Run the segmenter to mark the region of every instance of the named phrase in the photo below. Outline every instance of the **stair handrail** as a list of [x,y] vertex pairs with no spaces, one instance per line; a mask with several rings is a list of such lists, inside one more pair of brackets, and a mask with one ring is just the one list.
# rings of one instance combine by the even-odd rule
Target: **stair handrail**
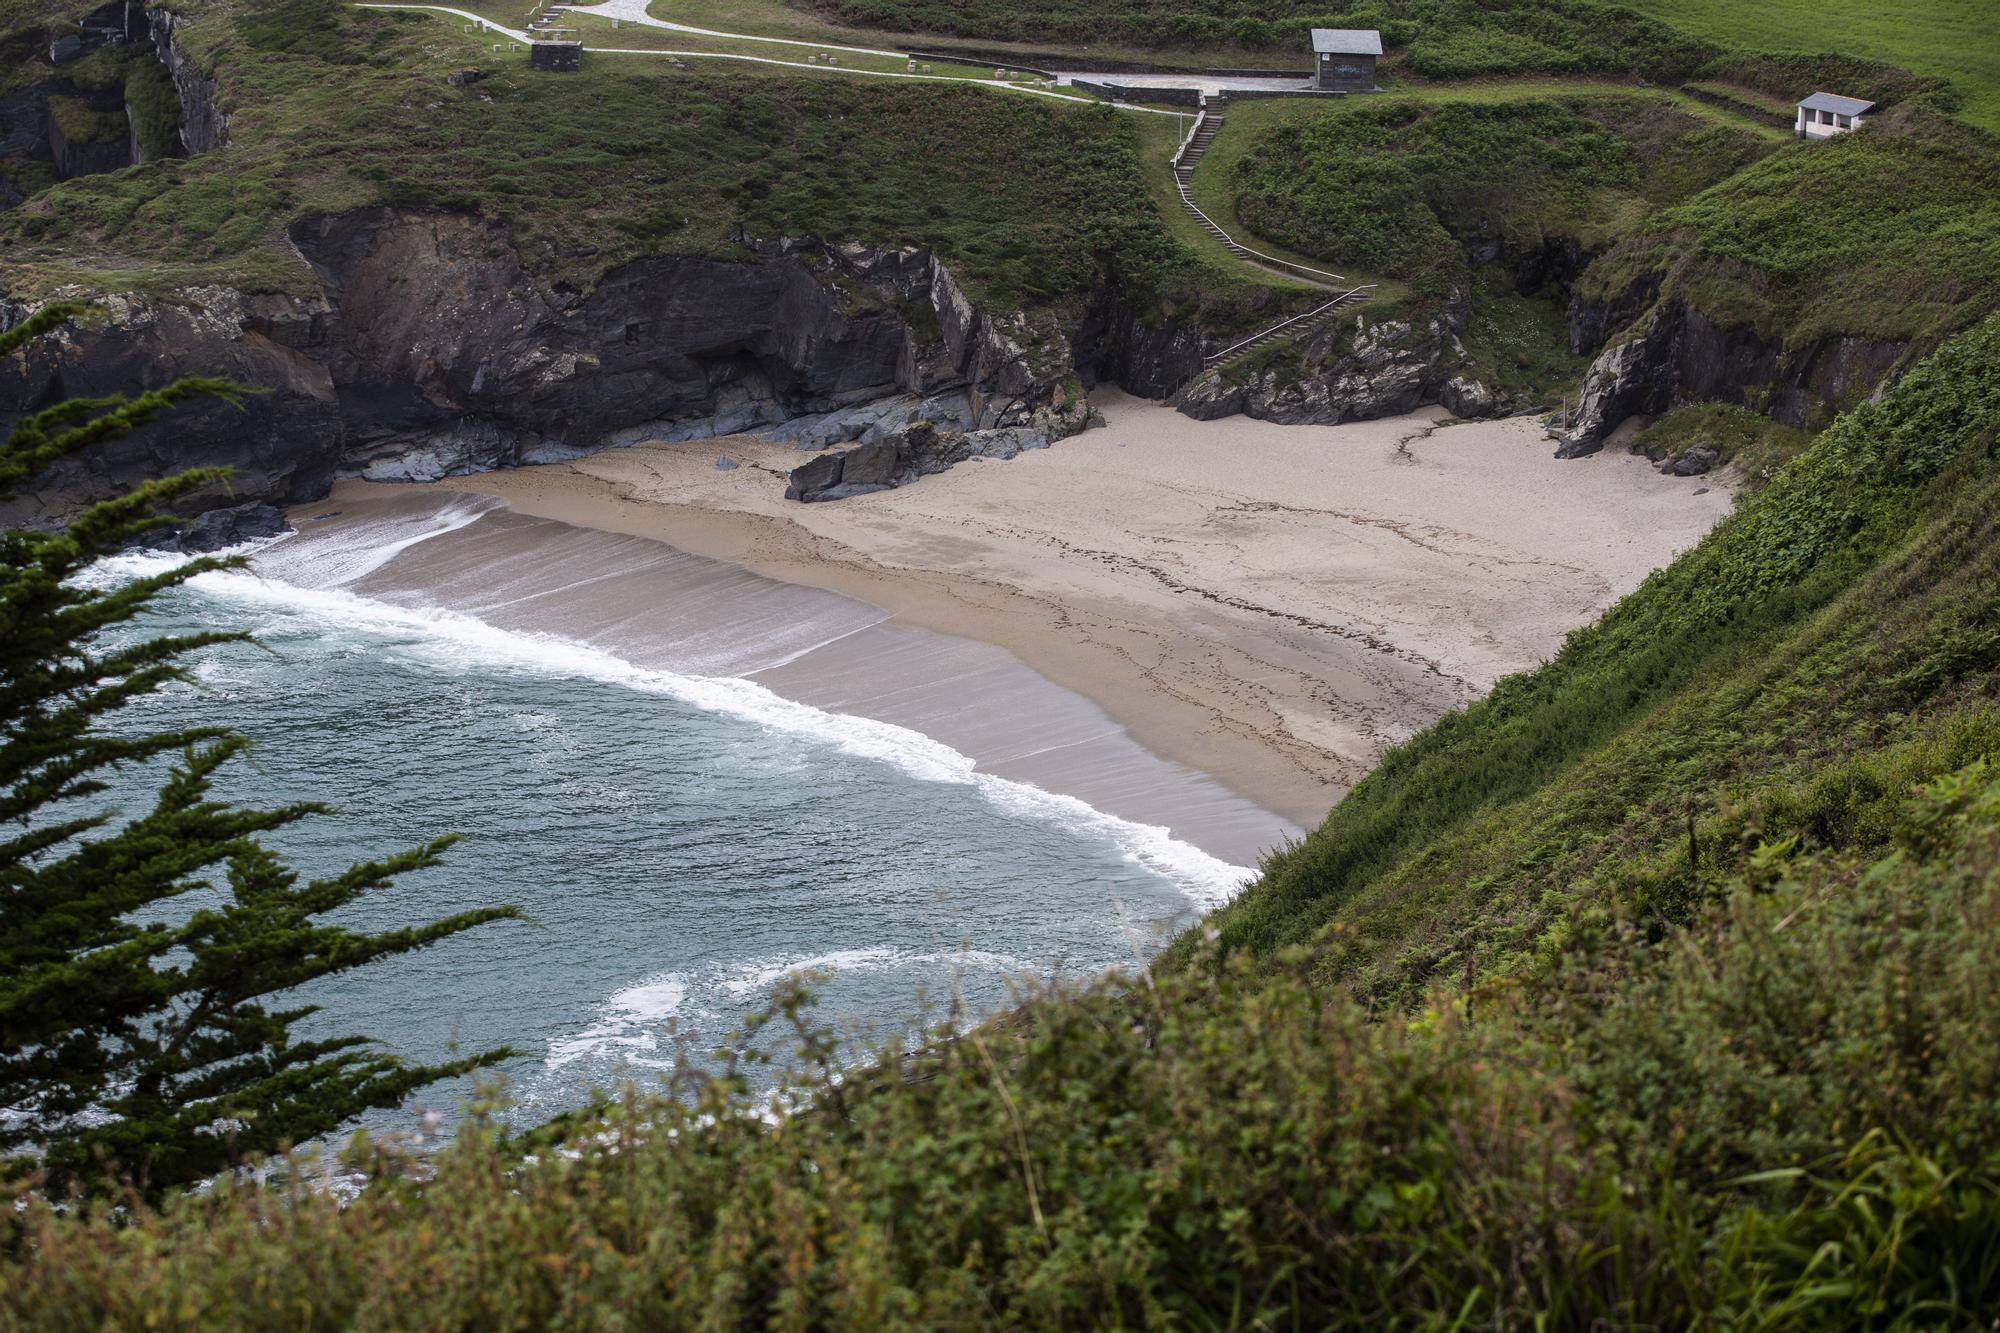
[[1263,253],[1245,245],[1234,238],[1194,203],[1187,187],[1177,181],[1177,190],[1186,208],[1198,218],[1223,236],[1226,241],[1244,253],[1271,264],[1324,278],[1331,278],[1335,283],[1346,282],[1344,276]]
[[1205,104],[1199,112],[1190,131],[1170,160],[1170,166],[1178,168],[1194,140],[1199,135],[1208,115]]
[[1315,318],[1374,288],[1375,284],[1361,284],[1337,296],[1320,307],[1283,321],[1258,332],[1204,359],[1204,365],[1213,366],[1249,345],[1292,326]]

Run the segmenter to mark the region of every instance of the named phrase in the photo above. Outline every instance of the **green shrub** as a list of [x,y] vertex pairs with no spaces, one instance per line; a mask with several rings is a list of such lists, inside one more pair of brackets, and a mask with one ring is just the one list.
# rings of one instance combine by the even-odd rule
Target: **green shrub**
[[1466,288],[1463,243],[1496,242],[1511,249],[1534,249],[1550,238],[1569,237],[1587,246],[1604,244],[1637,221],[1651,203],[1681,198],[1725,175],[1763,150],[1751,136],[1698,121],[1659,99],[1609,97],[1499,103],[1372,100],[1271,129],[1237,162],[1237,213],[1248,228],[1305,254],[1407,280],[1421,297],[1433,300]]
[[1662,280],[1664,295],[1688,297],[1719,324],[1750,324],[1795,346],[1833,334],[1914,340],[1927,345],[2000,306],[2000,142],[1984,132],[1913,106],[1893,111],[1859,133],[1783,148],[1681,204],[1663,210],[1586,274],[1582,287],[1590,298],[1614,296],[1644,273]]
[[[1738,85],[1793,103],[1814,91],[1825,90],[1874,101],[1882,110],[1906,101],[1921,100],[1937,111],[1950,113],[1963,106],[1963,96],[1945,78],[1922,75],[1879,61],[1831,53],[1730,52],[1714,57],[1696,73],[1700,79]],[[1812,34],[1800,34],[1809,41]]]

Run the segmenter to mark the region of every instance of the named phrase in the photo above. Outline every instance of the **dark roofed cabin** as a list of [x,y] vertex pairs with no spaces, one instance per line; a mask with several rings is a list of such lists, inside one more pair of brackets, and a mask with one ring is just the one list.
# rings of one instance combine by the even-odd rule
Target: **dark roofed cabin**
[[1310,30],[1315,60],[1315,85],[1319,90],[1354,93],[1379,91],[1376,82],[1376,60],[1383,53],[1379,31],[1371,29],[1315,29]]

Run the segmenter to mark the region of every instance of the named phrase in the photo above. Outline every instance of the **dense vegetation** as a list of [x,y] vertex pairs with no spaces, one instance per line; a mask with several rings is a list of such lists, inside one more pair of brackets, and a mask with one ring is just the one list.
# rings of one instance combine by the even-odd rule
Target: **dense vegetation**
[[1254,232],[1326,261],[1403,278],[1419,295],[1434,299],[1466,290],[1467,251],[1491,244],[1520,256],[1552,242],[1595,249],[1636,228],[1652,207],[1688,198],[1762,155],[1769,145],[1748,133],[1696,119],[1664,100],[1606,95],[1494,104],[1381,99],[1336,108],[1272,128],[1236,162],[1237,214]]
[[[854,1326],[1974,1327],[2000,1298],[2000,1034],[1990,981],[2000,960],[2000,780],[1985,760],[1999,741],[2000,318],[1950,344],[1884,398],[1828,431],[1740,514],[1539,670],[1404,746],[1245,899],[1143,982],[1031,999],[1017,1018],[868,1074],[801,1076],[776,1119],[736,1076],[680,1076],[677,1099],[630,1101],[553,1153],[474,1122],[423,1177],[378,1148],[351,1156],[374,1180],[354,1201],[243,1184],[122,1215],[25,1204],[4,1214],[12,1260],[0,1273],[0,1321],[75,1325]],[[798,1037],[803,1071],[838,1065],[832,1038],[788,987],[770,1017]]]
[[283,238],[297,216],[386,202],[473,209],[508,222],[554,275],[583,281],[640,252],[733,253],[732,236],[800,235],[936,247],[977,292],[1000,303],[1032,306],[1080,296],[1113,262],[1135,290],[1180,290],[1224,306],[1244,293],[1188,259],[1168,237],[1142,179],[1131,126],[1114,112],[976,90],[634,63],[594,65],[588,85],[530,75],[515,55],[488,78],[461,89],[444,79],[487,51],[433,16],[362,11],[333,0],[215,0],[189,6],[188,49],[218,72],[232,125],[229,152],[66,182],[0,218],[6,286],[18,293],[72,281],[153,289],[216,280],[303,290],[311,278]]
[[1809,440],[1805,432],[1784,425],[1741,406],[1722,403],[1702,403],[1677,408],[1649,424],[1634,437],[1631,447],[1658,460],[1674,456],[1693,446],[1705,446],[1716,451],[1719,463],[1736,463],[1738,474],[1750,485],[1770,480],[1777,469],[1797,455]]
[[1664,294],[1688,296],[1718,324],[1750,324],[1798,342],[1828,333],[1928,340],[1975,322],[2000,303],[2000,139],[1913,105],[1890,112],[1866,132],[1785,148],[1682,204],[1664,210],[1584,276],[1586,295],[1614,297],[1643,276],[1660,281]]

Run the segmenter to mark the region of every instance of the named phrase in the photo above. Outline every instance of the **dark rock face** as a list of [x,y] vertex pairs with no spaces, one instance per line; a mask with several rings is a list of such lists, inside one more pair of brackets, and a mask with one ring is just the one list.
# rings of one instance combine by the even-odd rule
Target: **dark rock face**
[[87,175],[115,171],[134,163],[134,155],[129,136],[95,142],[77,142],[66,139],[52,114],[48,122],[46,133],[50,154],[59,176],[66,181]]
[[1623,292],[1607,300],[1587,301],[1579,294],[1572,294],[1568,319],[1570,351],[1572,355],[1583,356],[1597,351],[1614,335],[1628,326],[1654,304],[1658,296],[1659,280],[1658,275],[1648,275],[1635,281]]
[[[0,366],[0,424],[64,395],[138,392],[185,375],[216,375],[268,389],[237,408],[213,405],[189,410],[55,469],[32,496],[0,507],[0,522],[53,523],[142,479],[202,464],[234,468],[228,498],[285,504],[322,497],[336,474],[416,480],[562,457],[642,438],[685,438],[862,409],[888,396],[951,404],[959,425],[1040,444],[1082,428],[1084,410],[1064,386],[1071,372],[1064,348],[1049,349],[1019,317],[998,320],[975,307],[930,253],[789,241],[756,245],[744,260],[650,257],[615,269],[586,294],[543,279],[503,226],[462,214],[378,208],[297,223],[291,238],[321,282],[319,297],[253,296],[220,287],[181,292],[172,301],[107,300],[109,320],[73,328]],[[0,301],[0,324],[19,322],[29,307]],[[220,491],[187,504],[192,513],[224,499]]]
[[1017,427],[965,432],[943,429],[930,422],[918,421],[880,439],[841,453],[823,453],[790,472],[786,498],[806,502],[835,500],[900,487],[973,458],[1005,459],[1014,457],[1024,449],[1046,447],[1048,440],[1039,434]]
[[1381,321],[1361,328],[1339,323],[1313,333],[1298,344],[1304,374],[1289,375],[1272,368],[1231,383],[1226,372],[1206,374],[1183,387],[1173,400],[1183,414],[1205,421],[1239,413],[1283,424],[1333,424],[1400,414],[1437,401],[1466,359],[1455,329],[1443,318],[1419,328],[1403,321]]
[[259,539],[274,537],[292,530],[282,510],[268,503],[258,502],[207,511],[173,532],[144,539],[138,544],[154,549],[194,554],[218,551]]
[[[221,465],[234,469],[227,488],[217,485],[182,501],[183,513],[259,499],[281,504],[317,499],[330,487],[339,457],[342,424],[334,388],[320,359],[327,338],[325,305],[273,296],[247,296],[226,288],[186,294],[209,304],[106,301],[105,321],[71,327],[36,342],[0,364],[0,429],[63,396],[88,397],[140,393],[184,375],[212,375],[269,389],[232,405],[210,400],[183,406],[163,421],[60,461],[38,478],[34,492],[0,505],[0,525],[58,523],[96,500],[122,493],[141,482],[198,466]],[[12,326],[29,312],[21,304],[0,300],[0,325]]]
[[1164,317],[1127,299],[1115,284],[1105,284],[1087,308],[1073,341],[1073,358],[1087,385],[1108,379],[1141,397],[1166,398],[1201,372],[1204,354],[1212,349],[1198,324]]
[[1628,338],[1603,350],[1586,373],[1582,392],[1559,437],[1558,458],[1593,454],[1620,423],[1632,415],[1658,415],[1674,407],[1698,401],[1730,402],[1764,411],[1782,423],[1805,429],[1818,409],[1846,410],[1878,390],[1893,374],[1908,349],[1903,342],[1849,337],[1824,339],[1793,350],[1747,326],[1718,326],[1698,309],[1680,300],[1657,305]]
[[157,56],[167,68],[175,86],[182,113],[180,134],[184,149],[190,155],[208,152],[224,146],[228,139],[229,119],[218,103],[216,82],[202,73],[181,51],[175,40],[175,32],[186,20],[166,9],[141,6],[134,0],[131,8],[143,8],[145,23]]

